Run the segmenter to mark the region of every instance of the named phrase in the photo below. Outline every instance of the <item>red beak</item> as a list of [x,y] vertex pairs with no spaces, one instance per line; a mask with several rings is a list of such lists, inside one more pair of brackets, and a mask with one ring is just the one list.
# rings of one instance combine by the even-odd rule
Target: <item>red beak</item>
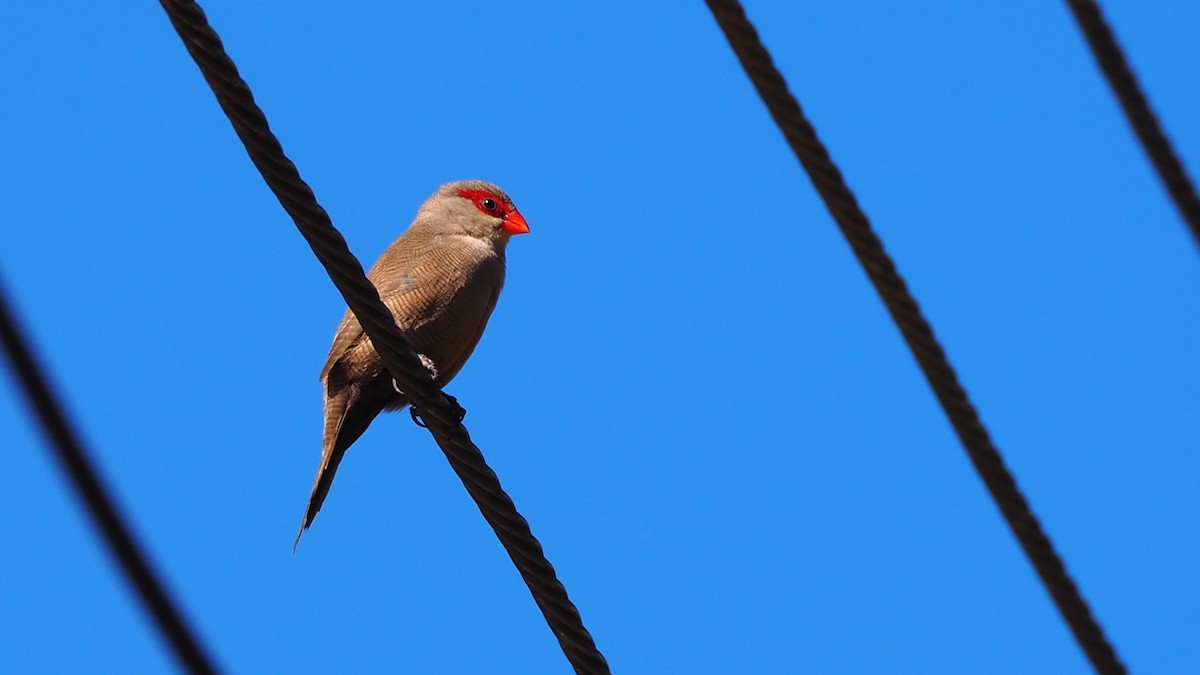
[[530,229],[524,217],[518,211],[514,210],[508,213],[501,226],[504,230],[510,234],[515,235],[529,233]]

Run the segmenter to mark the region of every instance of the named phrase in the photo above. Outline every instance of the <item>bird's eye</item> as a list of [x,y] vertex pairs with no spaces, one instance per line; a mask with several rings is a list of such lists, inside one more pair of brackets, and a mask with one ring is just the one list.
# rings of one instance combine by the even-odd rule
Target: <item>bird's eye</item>
[[483,208],[490,212],[495,212],[497,208],[497,203],[494,199],[490,198],[485,198],[480,202]]

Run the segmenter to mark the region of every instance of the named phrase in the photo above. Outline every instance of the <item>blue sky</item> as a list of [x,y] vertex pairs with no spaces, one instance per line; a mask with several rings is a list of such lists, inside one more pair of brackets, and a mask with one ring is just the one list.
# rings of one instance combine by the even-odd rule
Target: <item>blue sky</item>
[[[209,3],[203,5],[291,156],[361,260],[368,266],[441,182],[477,176],[507,188],[534,231],[510,245],[508,284],[479,350],[449,390],[468,408],[467,426],[538,536],[616,673],[1088,673],[1087,665],[975,474],[885,311],[702,4],[383,3]],[[564,673],[570,670],[517,573],[429,436],[401,414],[380,418],[348,454],[322,513],[293,556],[290,549],[320,453],[321,392],[317,377],[344,304],[251,164],[158,4],[0,3],[0,54],[10,66],[0,81],[0,269],[42,357],[125,511],[205,641],[228,672]],[[1200,669],[1200,490],[1200,356],[1200,257],[1121,116],[1065,7],[1057,3],[748,3],[749,13],[925,310],[1009,464],[1124,660],[1139,673]],[[8,513],[0,522],[0,639],[7,673],[170,671],[172,662],[99,545],[8,379],[0,391]],[[1178,2],[1104,4],[1184,162],[1200,172],[1200,56],[1194,39],[1200,5]]]

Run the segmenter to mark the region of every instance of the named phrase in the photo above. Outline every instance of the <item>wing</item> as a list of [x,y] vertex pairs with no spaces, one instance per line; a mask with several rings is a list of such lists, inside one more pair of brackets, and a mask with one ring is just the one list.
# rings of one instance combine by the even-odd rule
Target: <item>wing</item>
[[[372,267],[367,277],[374,285],[393,316],[404,328],[404,296],[419,291],[421,285],[414,271],[424,266],[434,248],[431,241],[422,242],[406,232],[389,247]],[[324,382],[339,359],[364,339],[364,333],[358,320],[351,311],[347,310],[336,332],[326,361],[322,369],[319,379]]]
[[[319,377],[319,381],[325,381],[337,361],[360,341],[367,338],[356,316],[348,308],[336,332],[328,355]],[[394,318],[398,318],[398,310],[405,307],[408,303],[404,302],[404,296],[412,293],[418,289],[419,283],[415,277],[408,275],[395,280],[395,288],[388,294],[383,297],[385,306],[390,310]]]

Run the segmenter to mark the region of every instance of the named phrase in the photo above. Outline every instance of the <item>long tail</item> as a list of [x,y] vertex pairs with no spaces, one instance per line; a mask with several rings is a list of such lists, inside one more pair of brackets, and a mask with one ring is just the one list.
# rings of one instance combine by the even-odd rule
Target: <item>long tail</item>
[[349,387],[333,398],[327,399],[326,403],[322,458],[303,519],[293,547],[293,554],[304,531],[310,527],[328,494],[339,464],[346,451],[365,431],[374,418],[383,410],[383,406],[359,397],[353,387]]

